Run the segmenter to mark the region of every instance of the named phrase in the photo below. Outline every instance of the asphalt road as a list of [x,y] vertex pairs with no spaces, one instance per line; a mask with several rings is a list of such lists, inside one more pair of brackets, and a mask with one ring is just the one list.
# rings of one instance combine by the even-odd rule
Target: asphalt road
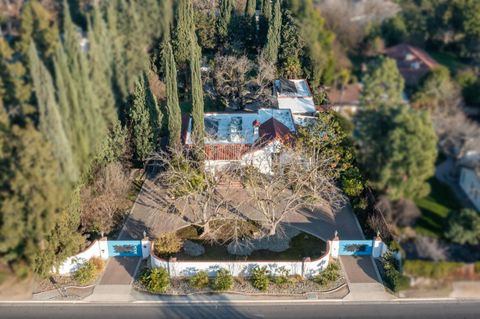
[[415,303],[396,302],[363,304],[343,303],[280,303],[256,304],[106,304],[0,304],[0,318],[47,319],[63,318],[67,319],[88,318],[116,319],[165,318],[171,319],[182,318],[208,319],[219,318],[233,319],[238,318],[273,318],[277,319],[328,318],[420,318],[424,319],[463,318],[480,318],[480,301],[470,302],[442,301],[443,302]]

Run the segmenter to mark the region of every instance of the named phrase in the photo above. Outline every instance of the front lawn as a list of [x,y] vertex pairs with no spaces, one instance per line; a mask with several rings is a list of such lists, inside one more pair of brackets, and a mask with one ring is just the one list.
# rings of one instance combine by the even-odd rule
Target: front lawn
[[420,209],[422,213],[416,223],[415,229],[417,233],[431,237],[438,238],[443,237],[445,229],[446,219],[450,211],[460,209],[461,206],[449,186],[441,182],[434,177],[429,180],[429,183],[431,187],[431,193],[426,197],[414,200],[416,204]]

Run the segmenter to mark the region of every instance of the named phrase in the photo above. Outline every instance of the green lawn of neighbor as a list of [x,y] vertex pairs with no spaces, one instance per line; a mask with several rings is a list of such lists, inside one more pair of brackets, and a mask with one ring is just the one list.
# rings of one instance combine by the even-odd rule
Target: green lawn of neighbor
[[430,55],[440,64],[445,66],[446,67],[453,73],[466,67],[467,65],[460,59],[454,55],[450,53],[440,52],[429,52]]
[[420,208],[422,215],[417,219],[415,229],[420,234],[436,238],[442,238],[445,230],[447,216],[451,210],[457,210],[462,207],[451,190],[448,185],[444,184],[434,177],[428,181],[431,187],[431,193],[427,196],[423,198],[415,200],[416,205]]

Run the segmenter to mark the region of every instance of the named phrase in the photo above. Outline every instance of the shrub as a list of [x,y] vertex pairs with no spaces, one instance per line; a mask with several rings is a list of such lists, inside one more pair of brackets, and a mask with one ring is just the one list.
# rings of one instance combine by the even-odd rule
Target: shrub
[[103,271],[105,264],[104,260],[98,257],[92,257],[90,260],[90,262],[94,265],[97,272],[99,272]]
[[474,264],[475,273],[480,274],[480,261],[476,262]]
[[351,198],[359,196],[363,192],[364,188],[363,179],[359,170],[356,166],[346,170],[341,179],[342,188],[345,194]]
[[275,276],[272,277],[272,281],[276,284],[282,286],[288,285],[288,284],[292,283],[293,280],[292,279],[290,276],[290,271],[284,267],[279,267],[281,268],[277,269]]
[[439,279],[444,278],[454,272],[458,269],[464,265],[462,263],[454,262],[438,261],[438,262],[419,260],[405,260],[403,267],[404,272],[412,276],[417,277],[423,277],[435,279]]
[[208,273],[205,271],[200,271],[190,278],[189,281],[190,285],[195,288],[200,289],[207,287],[209,284],[209,280]]
[[228,270],[224,269],[220,269],[217,273],[217,275],[213,281],[212,286],[213,289],[219,291],[223,291],[231,289],[233,285],[233,277]]
[[405,276],[399,272],[397,263],[395,259],[391,253],[387,253],[389,254],[385,255],[382,261],[383,266],[385,283],[392,291],[396,292],[409,288],[409,278]]
[[263,267],[258,267],[258,266],[251,270],[250,280],[252,284],[253,287],[261,291],[265,291],[268,289],[269,283],[269,272],[265,266]]
[[340,277],[339,271],[340,269],[339,265],[337,263],[331,262],[326,269],[322,271],[313,278],[313,281],[323,286],[324,286],[339,279]]
[[183,243],[181,239],[174,233],[167,233],[160,235],[155,241],[154,247],[155,249],[155,253],[158,255],[171,255],[176,253],[179,252],[182,247]]
[[445,233],[445,237],[455,243],[461,244],[465,244],[476,245],[480,242],[480,215],[475,210],[471,209],[462,209],[459,213],[455,212],[451,212],[448,218],[448,223],[449,227],[447,232]]
[[166,292],[169,287],[170,283],[168,272],[163,268],[153,268],[151,269],[147,269],[142,275],[140,279],[141,284],[150,292],[155,293],[162,293]]
[[74,274],[74,278],[76,281],[82,285],[85,285],[92,282],[96,277],[97,275],[97,269],[94,262],[91,259],[83,264],[76,270]]

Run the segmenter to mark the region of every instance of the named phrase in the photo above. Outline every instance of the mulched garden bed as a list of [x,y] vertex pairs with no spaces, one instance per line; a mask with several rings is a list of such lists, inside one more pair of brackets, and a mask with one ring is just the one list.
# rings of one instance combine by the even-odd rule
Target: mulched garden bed
[[[303,279],[299,276],[292,276],[293,283],[281,286],[273,283],[270,283],[267,291],[261,291],[253,287],[248,278],[240,277],[234,277],[234,285],[232,290],[226,291],[216,291],[209,287],[203,289],[199,289],[189,286],[188,278],[182,277],[170,278],[170,286],[166,292],[161,295],[186,295],[200,293],[237,293],[248,294],[271,295],[303,295],[307,293],[317,292],[320,293],[327,293],[340,287],[346,283],[346,281],[342,270],[341,270],[339,279],[324,286],[318,284],[311,280]],[[139,277],[143,271],[139,271],[133,285],[133,287],[139,291],[149,293],[139,281]],[[145,261],[140,269],[145,269],[146,265]]]

